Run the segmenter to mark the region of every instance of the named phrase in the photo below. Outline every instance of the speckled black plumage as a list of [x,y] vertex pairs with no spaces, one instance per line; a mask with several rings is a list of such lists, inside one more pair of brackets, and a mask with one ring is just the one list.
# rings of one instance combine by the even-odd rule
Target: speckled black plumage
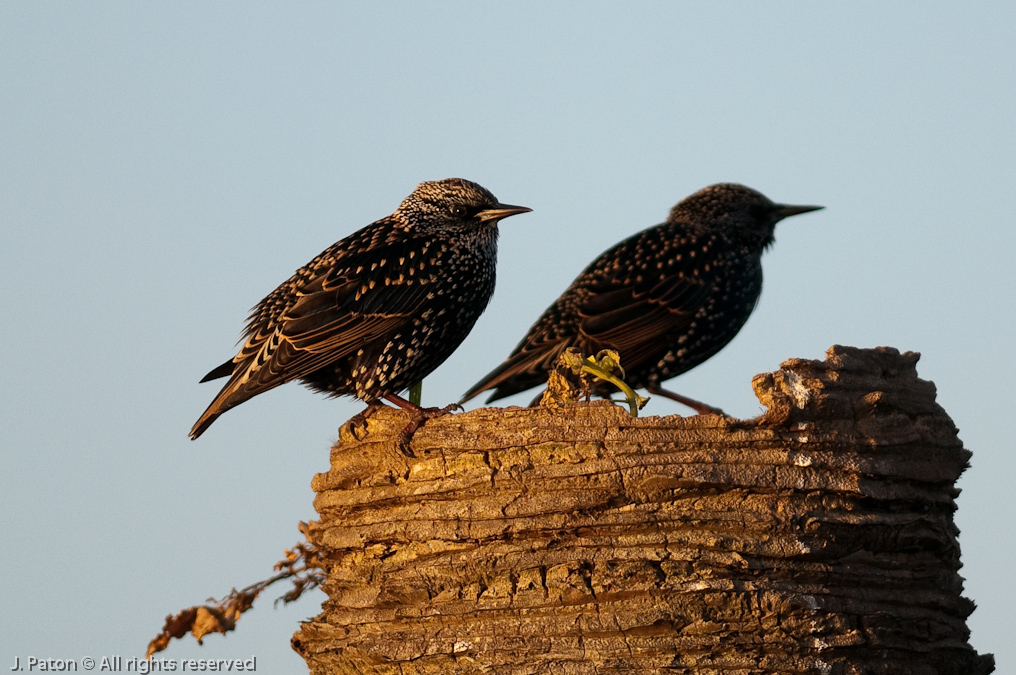
[[530,209],[502,204],[485,188],[466,180],[453,178],[420,184],[392,214],[335,243],[295,273],[253,308],[247,324],[244,345],[235,358],[210,372],[203,380],[230,378],[190,431],[191,438],[198,438],[219,415],[254,396],[289,381],[298,380],[327,395],[352,395],[370,404],[408,389],[438,367],[460,345],[486,306],[494,290],[498,220]]
[[[659,383],[685,372],[713,356],[735,336],[756,306],[762,287],[761,253],[773,243],[775,223],[788,216],[822,207],[775,204],[759,192],[738,184],[716,184],[697,192],[674,206],[666,222],[641,232],[615,245],[590,264],[552,306],[545,311],[505,362],[465,393],[463,402],[485,390],[493,390],[489,402],[544,384],[559,355],[570,346],[590,355],[606,348],[618,350],[628,385],[664,394],[690,405],[698,403],[659,388]],[[701,404],[700,412],[719,410]],[[604,387],[595,391],[605,395],[611,387]]]

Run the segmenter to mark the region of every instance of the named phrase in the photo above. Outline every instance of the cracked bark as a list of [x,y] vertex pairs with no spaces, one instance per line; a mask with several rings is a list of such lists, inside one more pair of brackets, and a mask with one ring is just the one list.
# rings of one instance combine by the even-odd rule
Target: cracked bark
[[433,673],[839,673],[976,674],[992,672],[993,658],[973,651],[965,621],[975,605],[962,596],[954,484],[970,460],[949,417],[935,402],[935,386],[916,377],[917,354],[886,348],[867,350],[831,347],[825,361],[788,360],[778,372],[756,376],[752,385],[767,411],[757,419],[738,421],[715,416],[630,418],[625,410],[603,401],[552,409],[490,408],[431,420],[413,438],[414,459],[403,456],[394,446],[406,414],[388,408],[373,416],[364,441],[345,436],[332,450],[330,471],[314,478],[319,521],[310,525],[309,538],[329,559],[323,612],[300,628],[292,642],[315,675],[342,673],[426,674]]

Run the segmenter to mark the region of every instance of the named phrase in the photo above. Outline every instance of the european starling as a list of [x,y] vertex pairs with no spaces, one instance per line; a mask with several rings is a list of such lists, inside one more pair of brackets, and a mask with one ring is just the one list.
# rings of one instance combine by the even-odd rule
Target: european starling
[[330,396],[351,395],[371,405],[360,417],[368,416],[384,399],[415,413],[414,424],[447,410],[422,409],[397,395],[435,370],[463,341],[490,300],[495,284],[498,221],[531,209],[500,203],[486,188],[461,178],[421,183],[392,214],[334,244],[296,272],[252,309],[245,331],[246,343],[234,358],[208,373],[201,382],[229,376],[227,383],[192,428],[189,436],[195,440],[224,412],[265,391],[295,379]]
[[[733,339],[756,306],[762,287],[761,255],[773,243],[775,223],[787,217],[823,207],[776,204],[755,190],[736,184],[718,184],[702,189],[674,206],[665,222],[634,235],[611,248],[589,265],[555,303],[544,312],[506,361],[466,392],[463,402],[486,390],[494,390],[488,402],[543,384],[561,353],[570,346],[585,354],[595,354],[604,348],[618,351],[628,384],[678,401],[703,414],[723,411],[660,388],[660,382],[685,372],[707,360]],[[607,397],[610,388],[603,384],[593,392]]]

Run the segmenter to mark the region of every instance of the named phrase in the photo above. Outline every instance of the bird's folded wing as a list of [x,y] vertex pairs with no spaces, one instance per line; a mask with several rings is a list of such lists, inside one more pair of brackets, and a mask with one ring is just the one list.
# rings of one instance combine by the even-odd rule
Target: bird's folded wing
[[[383,255],[375,251],[362,255],[352,255],[342,261],[342,265],[310,279],[295,293],[295,299],[274,321],[250,326],[248,339],[234,360],[237,365],[227,389],[250,396],[283,383],[301,378],[355,352],[366,344],[398,331],[420,313],[420,307],[431,298],[432,276],[421,274],[408,276],[400,265],[398,251],[389,248]],[[371,274],[363,274],[364,269],[371,270]]]
[[626,280],[614,279],[602,281],[578,307],[580,338],[576,341],[588,349],[609,347],[618,351],[623,368],[635,368],[658,355],[667,335],[686,332],[707,299],[710,286],[709,277],[674,274],[652,283],[632,284]]

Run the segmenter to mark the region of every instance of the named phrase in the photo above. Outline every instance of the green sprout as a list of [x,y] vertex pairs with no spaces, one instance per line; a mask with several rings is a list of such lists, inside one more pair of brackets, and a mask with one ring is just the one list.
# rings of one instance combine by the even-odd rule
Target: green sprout
[[[624,393],[632,416],[637,418],[638,412],[650,399],[639,395],[623,381],[625,374],[620,362],[620,357],[616,351],[607,349],[601,351],[595,356],[584,357],[579,353],[570,348],[559,357],[560,364],[572,370],[572,372],[580,377],[585,374],[592,375],[598,379],[612,383]],[[621,376],[614,375],[615,371]]]

